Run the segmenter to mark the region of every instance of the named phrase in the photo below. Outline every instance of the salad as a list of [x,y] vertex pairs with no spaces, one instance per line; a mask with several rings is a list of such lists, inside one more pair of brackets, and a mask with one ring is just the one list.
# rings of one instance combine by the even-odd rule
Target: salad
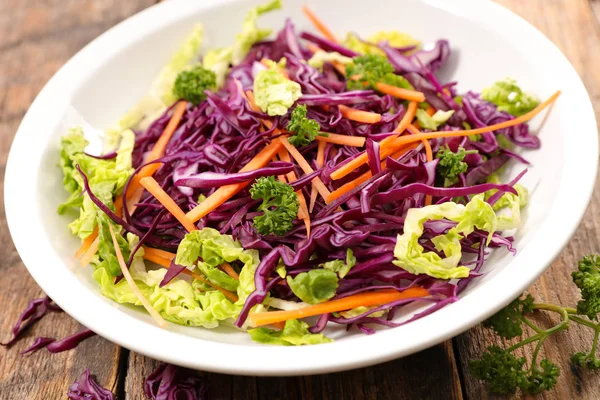
[[[342,325],[371,335],[378,326],[395,327],[412,322],[458,300],[459,293],[478,276],[491,250],[499,247],[514,253],[512,233],[519,225],[529,192],[517,182],[526,172],[527,160],[515,152],[516,148],[538,149],[541,141],[529,131],[527,122],[555,101],[560,91],[543,102],[523,91],[512,78],[494,82],[481,92],[458,92],[456,82],[440,82],[436,75],[451,55],[447,39],[427,45],[399,31],[381,31],[365,37],[353,32],[340,39],[308,8],[303,11],[319,33],[298,32],[289,18],[278,33],[260,27],[260,16],[281,8],[281,0],[273,0],[249,11],[231,47],[201,50],[203,27],[198,24],[155,79],[148,92],[115,126],[105,131],[105,150],[102,156],[89,154],[82,127],[74,127],[62,138],[61,161],[64,187],[70,195],[57,211],[74,216],[68,227],[82,242],[76,256],[82,266],[93,265],[93,275],[104,296],[118,303],[144,307],[161,328],[169,321],[181,325],[209,328],[226,325],[247,331],[256,342],[285,345],[319,344],[331,341],[323,332],[328,325]],[[522,164],[524,170],[509,182],[501,182],[500,171],[510,162]],[[417,303],[423,310],[400,322],[393,319],[405,307]]]

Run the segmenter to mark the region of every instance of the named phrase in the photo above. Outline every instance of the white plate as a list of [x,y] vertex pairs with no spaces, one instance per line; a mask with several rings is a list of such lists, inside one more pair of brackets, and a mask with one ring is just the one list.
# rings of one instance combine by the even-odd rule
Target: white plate
[[[478,90],[505,76],[515,77],[524,88],[545,99],[559,88],[563,92],[540,133],[543,149],[524,153],[534,164],[524,183],[533,190],[523,226],[515,239],[519,253],[515,258],[505,251],[496,251],[486,266],[485,276],[473,282],[461,300],[425,318],[397,329],[383,329],[372,336],[331,334],[340,340],[330,344],[297,348],[253,344],[246,334],[225,329],[209,330],[169,325],[168,329],[159,329],[143,311],[118,305],[102,297],[89,268],[78,268],[73,256],[79,242],[66,229],[69,218],[56,215],[56,206],[66,198],[58,168],[59,138],[66,129],[64,120],[72,106],[89,124],[99,129],[109,126],[145,92],[153,77],[196,22],[206,24],[204,49],[231,43],[251,2],[205,0],[201,1],[172,0],[149,8],[107,31],[72,58],[47,84],[32,105],[19,128],[11,150],[6,172],[5,201],[10,231],[23,262],[42,289],[75,319],[109,340],[150,357],[193,368],[234,374],[281,375],[322,373],[365,366],[404,356],[441,342],[477,324],[516,297],[547,268],[573,234],[588,204],[596,176],[598,153],[596,124],[589,98],[574,69],[556,47],[537,30],[511,12],[491,2],[479,0],[377,1],[377,7],[365,7],[365,1],[347,0],[315,2],[314,9],[337,32],[355,31],[365,35],[380,29],[400,29],[428,42],[441,37],[449,39],[453,50],[452,59],[442,72],[443,78],[459,80],[459,90]],[[286,17],[291,17],[299,29],[312,29],[300,12],[301,1],[286,0],[285,9],[262,18],[261,24],[279,29]]]

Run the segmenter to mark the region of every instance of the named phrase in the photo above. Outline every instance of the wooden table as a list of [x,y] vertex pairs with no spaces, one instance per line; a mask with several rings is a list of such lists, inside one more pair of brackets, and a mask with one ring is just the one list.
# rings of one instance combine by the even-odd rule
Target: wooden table
[[[0,0],[0,181],[4,178],[5,160],[14,134],[25,112],[46,81],[74,54],[88,42],[123,19],[153,4],[156,0]],[[369,368],[321,376],[281,378],[242,377],[205,373],[210,399],[445,399],[482,399],[488,397],[483,386],[468,374],[466,365],[469,360],[495,341],[490,332],[477,327],[452,340],[408,357]],[[103,386],[113,389],[120,399],[143,399],[142,381],[157,365],[156,361],[119,347],[99,337],[92,338],[74,350],[54,355],[41,351],[29,357],[20,356],[19,352],[36,336],[64,336],[82,328],[66,314],[52,314],[27,333],[27,339],[8,350],[0,347],[0,400],[63,399],[69,386],[88,366]],[[557,44],[581,75],[593,101],[599,105],[600,87],[600,0],[498,0],[528,20]],[[576,234],[552,266],[529,290],[540,299],[550,302],[574,304],[579,297],[570,281],[570,272],[580,256],[600,249],[600,185],[596,185],[592,202]],[[0,338],[5,339],[18,316],[32,298],[39,297],[42,293],[22,264],[11,242],[2,203],[0,214],[0,303],[3,310],[0,314]],[[557,387],[543,398],[552,399],[600,399],[600,372],[576,372],[569,367],[568,354],[590,346],[591,335],[575,327],[545,344],[545,350],[558,360],[562,370]],[[0,198],[4,188],[0,183]]]

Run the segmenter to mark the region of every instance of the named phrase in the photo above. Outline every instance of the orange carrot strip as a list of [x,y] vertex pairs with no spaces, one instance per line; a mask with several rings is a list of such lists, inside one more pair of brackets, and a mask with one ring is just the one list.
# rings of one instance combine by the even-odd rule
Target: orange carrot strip
[[344,135],[343,134],[327,133],[328,136],[316,136],[316,140],[321,143],[330,143],[349,146],[354,147],[363,147],[366,141],[364,137]]
[[164,320],[145,297],[141,291],[140,291],[131,275],[123,258],[123,255],[114,232],[111,226],[109,224],[109,229],[111,234],[114,247],[117,259],[123,275],[131,289],[138,299],[139,301],[148,312],[158,325],[162,328],[166,328],[166,323]]
[[[372,172],[369,170],[352,181],[348,182],[332,192],[325,201],[329,203],[363,183],[372,177]],[[382,158],[386,157],[389,155],[395,159],[399,157],[409,151],[417,147],[418,146],[413,144],[401,149],[393,154],[387,154],[387,151]],[[386,167],[386,163],[384,160],[381,164],[382,169]]]
[[150,177],[145,177],[140,180],[141,185],[157,199],[186,229],[189,232],[197,230],[193,222],[188,219],[183,211],[167,193],[162,188],[154,178]]
[[[398,137],[391,136],[386,138],[380,142],[380,148],[390,148],[393,153],[402,146],[411,143],[427,139],[468,136],[485,133],[513,126],[529,121],[555,101],[560,96],[561,92],[557,91],[533,110],[514,119],[485,127],[468,130],[428,132]],[[355,158],[338,169],[331,174],[331,178],[335,180],[340,179],[352,172],[367,162],[368,158],[365,151],[361,155]],[[404,121],[404,116],[403,119],[400,124]]]
[[430,105],[426,111],[429,116],[433,116],[435,114],[436,110],[431,106]]
[[[428,162],[433,160],[433,157],[431,145],[430,146],[429,140],[423,138],[422,142],[425,148],[426,154],[426,158]],[[418,134],[421,132],[413,125],[409,125],[407,129],[413,134]],[[432,204],[432,196],[430,195],[425,195],[424,203],[426,206]],[[431,107],[428,108],[432,109]]]
[[150,254],[159,257],[164,258],[170,261],[174,260],[177,254],[169,252],[160,249],[143,246],[144,252],[144,254]]
[[250,313],[250,320],[254,326],[260,326],[295,319],[347,310],[362,306],[380,305],[404,299],[410,298],[425,297],[429,295],[428,290],[418,287],[413,287],[400,292],[393,290],[383,290],[353,295],[343,298],[322,303],[310,306],[296,310]]
[[98,227],[96,226],[91,234],[84,239],[80,247],[75,254],[75,258],[79,259],[82,255],[86,253],[86,252],[94,241],[98,236]]
[[404,132],[408,125],[412,122],[415,117],[418,106],[417,102],[411,101],[407,107],[407,111],[404,115],[399,124],[394,131],[395,132],[400,134]]
[[239,276],[238,274],[229,263],[225,262],[221,265],[220,264],[220,268],[230,276],[235,279],[239,280]]
[[[319,141],[317,151],[316,162],[319,168],[323,167],[324,163],[325,154],[326,142],[322,141]],[[318,193],[316,188],[313,184],[311,191],[310,204],[309,211],[311,212],[313,211],[317,196]]]
[[173,109],[173,113],[169,122],[165,129],[153,147],[148,157],[148,160],[151,161],[155,160],[159,158],[163,155],[167,145],[178,126],[185,111],[187,107],[187,101],[179,101]]
[[[307,175],[314,172],[313,170],[305,159],[295,147],[289,143],[286,137],[280,137],[281,144],[285,147],[301,168]],[[317,175],[312,181],[313,185],[316,186],[317,190],[325,200],[329,196],[330,192]]]
[[[222,186],[197,206],[185,215],[190,221],[195,222],[202,218],[235,195],[252,181],[243,182]],[[279,139],[275,139],[258,153],[253,159],[240,170],[240,172],[247,172],[261,168],[268,164],[271,159],[278,151],[281,147],[282,143]]]
[[316,15],[307,5],[302,6],[302,10],[305,15],[320,33],[328,39],[338,44],[338,41],[334,34],[331,31]]
[[94,239],[80,259],[79,261],[81,266],[83,267],[88,265],[98,250],[99,248],[99,237],[96,235],[95,239]]
[[[334,180],[341,179],[363,165],[368,162],[368,155],[364,152],[358,156],[331,173],[331,178]],[[417,102],[410,102],[408,106],[407,111],[394,131],[396,134],[401,134],[412,121],[416,113],[417,107]],[[385,149],[394,141],[397,136],[393,135],[385,138],[380,143],[382,158],[384,157]]]
[[382,93],[387,94],[400,99],[418,102],[422,102],[425,101],[425,97],[424,93],[418,91],[407,89],[401,88],[383,83],[379,82],[375,84],[375,88]]
[[[310,215],[308,207],[302,190],[296,191],[299,201],[299,205],[298,218],[302,219],[305,225],[307,232],[307,236],[310,236],[311,226]],[[287,162],[291,162],[290,156],[288,152],[284,147],[279,150],[279,156],[282,161]],[[286,176],[289,183],[296,181],[297,177],[294,171],[290,171]]]
[[[187,108],[187,101],[180,101],[175,106],[170,120],[145,161],[148,162],[157,160],[163,155],[167,145],[178,126]],[[127,206],[128,211],[130,215],[134,212],[143,194],[144,189],[141,186],[139,180],[145,177],[152,176],[162,165],[162,163],[154,163],[142,168],[132,181],[129,189],[131,194],[124,202]]]
[[338,105],[339,109],[341,113],[344,118],[358,122],[365,123],[377,123],[381,121],[381,115],[377,113],[359,110],[349,107],[342,105]]
[[453,137],[459,137],[468,136],[485,133],[514,126],[526,122],[530,120],[551,104],[557,99],[561,92],[557,91],[549,98],[539,105],[533,110],[514,119],[485,127],[468,130],[451,131],[423,132],[407,136],[396,137],[389,146],[395,149],[396,148],[411,143],[420,141],[424,139],[429,139]]
[[[206,284],[219,291],[232,302],[236,302],[238,299],[237,295],[222,288],[213,284],[202,276],[187,269],[187,268],[182,271],[182,273],[200,281]],[[169,270],[171,264],[171,260],[161,257],[151,253],[145,253],[144,258],[149,261],[153,262]]]

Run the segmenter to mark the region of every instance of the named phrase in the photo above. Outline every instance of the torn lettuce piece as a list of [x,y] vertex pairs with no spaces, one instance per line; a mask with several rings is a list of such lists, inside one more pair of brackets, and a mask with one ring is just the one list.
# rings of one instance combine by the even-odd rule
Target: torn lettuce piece
[[410,35],[396,30],[382,30],[371,35],[366,39],[370,42],[376,44],[384,41],[388,43],[391,47],[399,48],[413,46],[420,47],[421,42]]
[[437,131],[439,127],[444,125],[453,114],[454,110],[445,111],[437,110],[433,115],[429,115],[426,110],[419,108],[416,112],[416,117],[421,127],[433,131]]
[[[238,316],[242,306],[231,303],[220,291],[199,291],[195,280],[191,283],[181,279],[174,279],[162,288],[158,285],[163,279],[167,270],[163,269],[147,271],[143,270],[132,270],[132,276],[137,286],[153,307],[165,320],[181,325],[190,326],[200,326],[208,328],[215,328],[223,321],[232,321]],[[125,279],[116,284],[113,278],[104,267],[99,267],[93,274],[94,279],[100,284],[102,295],[121,304],[141,305]]]
[[286,114],[288,110],[301,95],[301,86],[297,83],[286,78],[274,67],[262,70],[257,73],[255,78],[253,87],[254,91],[255,101],[258,107],[264,112],[271,116],[282,115]]
[[354,255],[352,250],[349,247],[346,251],[346,257],[345,261],[340,259],[329,261],[319,265],[321,267],[327,270],[330,270],[338,274],[340,279],[345,277],[351,269],[355,266],[356,262],[356,258]]
[[218,89],[223,86],[231,61],[232,55],[232,48],[220,48],[211,50],[206,53],[203,58],[203,67],[214,72],[216,79],[216,85]]
[[121,142],[117,151],[117,156],[113,159],[99,159],[86,155],[84,151],[88,143],[81,128],[77,127],[69,130],[68,134],[61,139],[61,156],[60,165],[64,175],[63,180],[63,185],[70,195],[66,202],[59,206],[58,213],[62,214],[69,209],[79,209],[79,217],[69,225],[72,233],[84,240],[96,228],[96,213],[97,209],[87,194],[83,193],[84,184],[81,176],[74,166],[78,165],[86,174],[92,191],[99,199],[110,207],[113,207],[113,198],[121,192],[133,171],[131,156],[135,140],[134,133],[130,130],[123,131]]
[[337,52],[331,52],[319,51],[314,53],[312,57],[307,61],[308,65],[321,71],[323,70],[323,66],[325,62],[331,63],[336,62],[343,65],[347,65],[352,63],[352,58],[344,56]]
[[[395,259],[394,264],[414,274],[425,274],[436,278],[445,279],[464,278],[468,276],[470,271],[466,266],[459,266],[462,255],[460,240],[474,231],[475,228],[488,232],[488,242],[498,227],[499,221],[491,205],[485,202],[482,195],[474,196],[471,201],[465,205],[450,202],[409,210],[405,220],[404,231],[403,235],[398,235],[394,253]],[[423,233],[423,224],[429,220],[439,220],[446,219],[457,222],[457,226],[451,229],[445,234],[434,237],[432,241],[437,250],[443,252],[444,258],[432,251],[426,252],[419,242],[419,239]]]
[[437,127],[435,128],[445,125],[447,121],[451,118],[455,111],[451,110],[447,111],[437,110],[431,117]]
[[[222,235],[217,230],[210,228],[205,228],[188,233],[181,242],[178,248],[175,263],[192,269],[197,265],[212,283],[238,293],[239,301],[235,304],[243,304],[248,295],[255,289],[254,282],[254,274],[259,263],[258,251],[254,250],[245,250],[238,241],[234,241],[231,235]],[[216,267],[224,263],[240,262],[243,264],[240,274],[239,281],[235,280]]]
[[286,321],[285,327],[279,331],[262,327],[258,328],[250,329],[248,331],[253,340],[260,343],[280,345],[288,346],[293,345],[306,345],[327,343],[334,341],[321,334],[313,334],[308,331],[309,326],[306,322],[293,319]]
[[203,39],[204,31],[203,25],[197,24],[193,29],[177,52],[173,54],[169,62],[161,71],[152,86],[151,93],[162,100],[163,104],[167,106],[175,102],[177,99],[173,93],[173,87],[178,74],[188,68],[194,62]]
[[495,82],[492,87],[484,89],[481,94],[483,99],[496,105],[499,110],[506,112],[514,116],[520,116],[534,109],[539,104],[539,100],[531,94],[522,91],[514,79],[510,78],[503,79],[505,80]]
[[287,282],[293,293],[303,301],[310,304],[317,304],[331,299],[335,294],[338,287],[338,277],[334,271],[323,269],[314,269],[307,272],[300,273],[294,277],[287,276]]
[[237,34],[236,39],[232,47],[232,62],[235,66],[240,63],[255,43],[265,39],[271,34],[272,29],[262,29],[257,26],[258,17],[270,11],[276,10],[281,8],[282,4],[281,0],[273,0],[269,2],[255,7],[250,10],[246,16],[242,24],[242,30]]
[[413,46],[419,47],[421,43],[420,41],[407,34],[394,30],[384,31],[382,30],[370,35],[367,39],[363,41],[355,33],[348,33],[342,43],[346,47],[360,54],[370,54],[385,55],[385,52],[376,45],[380,42],[386,42],[392,47],[399,48]]

